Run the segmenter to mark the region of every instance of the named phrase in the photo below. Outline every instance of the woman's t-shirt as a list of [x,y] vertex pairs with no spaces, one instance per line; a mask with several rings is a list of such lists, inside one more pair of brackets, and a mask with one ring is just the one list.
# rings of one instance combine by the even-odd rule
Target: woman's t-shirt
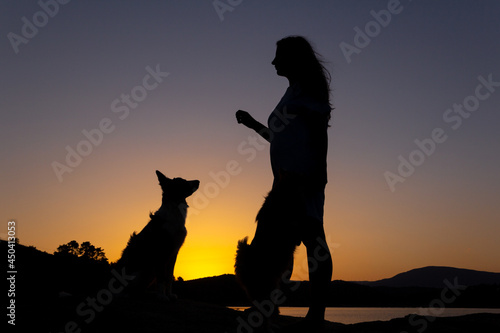
[[312,187],[323,190],[327,182],[327,161],[328,139],[327,135],[328,119],[331,109],[328,103],[318,101],[304,94],[298,85],[292,85],[287,90],[268,120],[268,127],[270,131],[270,154],[272,170],[276,182],[278,178],[280,170],[290,171],[303,175]]

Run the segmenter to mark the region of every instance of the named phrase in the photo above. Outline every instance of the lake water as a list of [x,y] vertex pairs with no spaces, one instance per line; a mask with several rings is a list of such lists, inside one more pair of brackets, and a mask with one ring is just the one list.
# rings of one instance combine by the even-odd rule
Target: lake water
[[[366,308],[349,307],[345,308],[327,308],[325,316],[325,320],[345,324],[351,324],[363,322],[376,321],[380,320],[385,321],[396,318],[401,318],[411,314],[426,315],[440,317],[447,317],[458,316],[477,313],[491,313],[500,314],[500,309],[487,309],[465,308]],[[302,317],[306,315],[308,307],[280,307],[280,313],[287,316]],[[231,307],[232,309],[243,310],[248,307]]]

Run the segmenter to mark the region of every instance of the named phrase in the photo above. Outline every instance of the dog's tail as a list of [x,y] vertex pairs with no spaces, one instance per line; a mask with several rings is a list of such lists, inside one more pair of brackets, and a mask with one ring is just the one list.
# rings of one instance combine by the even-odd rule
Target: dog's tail
[[250,244],[248,244],[248,236],[243,239],[238,241],[235,262],[234,266],[235,270],[235,274],[236,280],[245,291],[247,294],[247,296],[251,298],[251,295],[249,294],[248,287],[252,279],[254,268],[252,264],[252,248]]
[[249,255],[251,247],[248,243],[248,236],[243,239],[238,241],[237,249],[236,254],[235,263],[234,268],[235,266],[235,273],[237,277],[237,278],[241,278],[243,272],[248,268]]
[[248,244],[248,236],[243,239],[238,241],[235,264],[235,269],[237,272],[240,265],[244,260],[247,256],[248,251],[250,247],[250,244]]
[[248,243],[248,236],[246,237],[245,238],[238,241],[238,249],[245,247],[246,245],[250,245]]

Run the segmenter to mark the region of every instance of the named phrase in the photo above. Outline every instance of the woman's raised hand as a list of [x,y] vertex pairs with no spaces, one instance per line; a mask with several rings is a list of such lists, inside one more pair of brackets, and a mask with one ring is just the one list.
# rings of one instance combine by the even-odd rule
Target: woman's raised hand
[[252,128],[253,124],[255,124],[256,120],[247,112],[242,110],[238,110],[236,113],[236,116],[237,122],[242,124],[250,128]]

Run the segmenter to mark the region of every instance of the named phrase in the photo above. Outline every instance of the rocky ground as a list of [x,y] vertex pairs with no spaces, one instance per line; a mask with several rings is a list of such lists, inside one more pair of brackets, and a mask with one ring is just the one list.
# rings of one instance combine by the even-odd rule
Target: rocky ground
[[[151,299],[138,300],[118,297],[105,306],[99,307],[90,306],[88,299],[84,301],[67,299],[58,304],[47,304],[43,310],[40,306],[22,307],[18,311],[23,311],[23,315],[17,319],[18,327],[35,328],[37,332],[91,333],[126,332],[155,333],[159,332],[180,333],[240,333],[259,332],[254,326],[259,317],[253,317],[253,321],[246,319],[243,313],[221,306],[186,300],[180,300],[170,303],[166,303]],[[411,333],[415,332],[422,333],[467,333],[500,332],[500,314],[478,314],[458,317],[437,318],[431,317],[409,317],[395,319],[388,321],[380,321],[346,325],[338,323],[326,322],[323,332],[348,333]],[[282,329],[274,332],[294,332],[293,327],[302,319],[280,315],[275,324]]]

